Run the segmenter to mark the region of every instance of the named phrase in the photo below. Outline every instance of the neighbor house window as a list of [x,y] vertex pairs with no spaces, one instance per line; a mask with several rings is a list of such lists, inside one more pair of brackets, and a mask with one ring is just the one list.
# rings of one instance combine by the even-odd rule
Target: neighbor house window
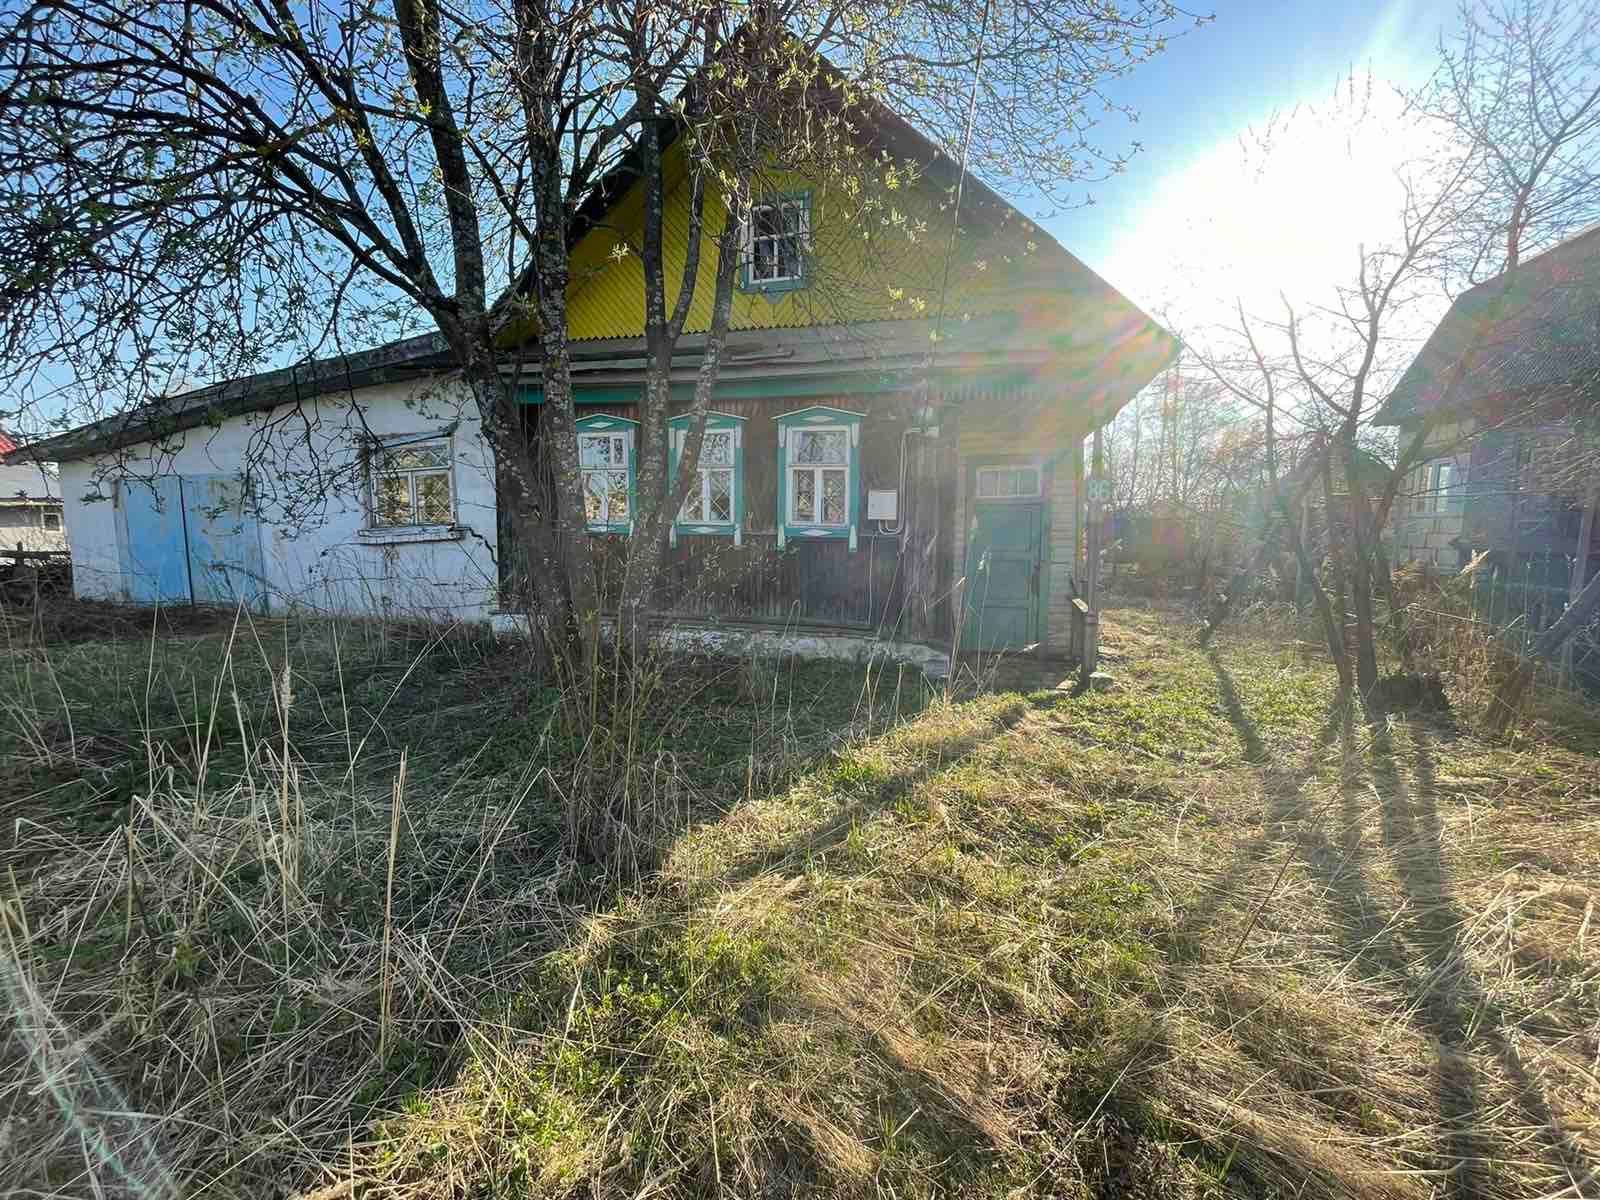
[[583,418],[578,423],[579,464],[582,478],[586,523],[591,530],[605,532],[627,532],[631,530],[634,483],[633,439],[635,423],[624,418],[605,416]]
[[[739,542],[743,517],[743,418],[710,411],[705,417],[705,430],[695,475],[690,483],[673,531],[674,539],[679,528],[698,534],[731,534]],[[679,463],[688,442],[692,419],[685,415],[671,419],[671,476],[676,483]]]
[[1460,478],[1455,460],[1441,460],[1436,462],[1424,464],[1414,469],[1410,477],[1410,484],[1413,497],[1412,512],[1422,514],[1436,514],[1446,511],[1453,498]]
[[806,280],[810,250],[810,194],[804,193],[769,198],[752,206],[744,231],[743,283],[748,289],[780,291],[802,286]]
[[1036,466],[979,467],[976,473],[976,491],[978,499],[1005,499],[1034,498],[1040,496],[1040,472]]
[[853,549],[857,538],[857,483],[861,414],[820,406],[779,417],[781,474],[780,541],[786,536],[817,537],[849,537]]
[[43,528],[47,531],[60,531],[62,527],[62,514],[53,512],[45,512],[43,515]]
[[372,458],[372,509],[374,527],[392,527],[448,525],[455,521],[450,442],[446,440],[384,443],[375,449]]

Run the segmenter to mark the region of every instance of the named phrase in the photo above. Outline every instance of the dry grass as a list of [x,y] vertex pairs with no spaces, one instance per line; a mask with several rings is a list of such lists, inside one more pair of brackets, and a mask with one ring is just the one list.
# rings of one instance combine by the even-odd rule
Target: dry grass
[[[488,774],[412,765],[401,808],[388,803],[394,759],[359,786],[329,786],[304,762],[283,773],[270,735],[237,791],[194,795],[193,780],[129,805],[134,842],[64,838],[24,891],[14,955],[19,1032],[77,1107],[42,1104],[37,1079],[6,1066],[5,1119],[40,1191],[87,1195],[86,1161],[114,1192],[116,1163],[133,1164],[147,1193],[261,1194],[271,1181],[323,1196],[1415,1196],[1550,1197],[1600,1194],[1600,746],[1591,710],[1543,711],[1511,744],[1488,744],[1447,725],[1396,720],[1374,727],[1334,705],[1327,666],[1289,647],[1264,613],[1202,654],[1174,613],[1128,608],[1108,620],[1106,657],[1118,688],[1075,698],[1002,671],[1011,693],[953,696],[898,724],[900,681],[853,676],[828,738],[784,667],[756,663],[717,689],[672,691],[673,738],[642,759],[658,769],[670,749],[694,817],[642,881],[619,889],[553,860],[550,798],[585,771],[580,747],[504,756],[486,704],[462,715],[503,769]],[[394,900],[385,903],[390,820],[399,811]],[[202,965],[184,967],[182,931],[204,928]],[[720,758],[686,740],[703,728],[721,729]],[[421,726],[399,725],[390,740],[419,752]],[[492,661],[447,676],[476,689]],[[61,1116],[100,1113],[89,1139]]]
[[[14,642],[0,665],[11,686],[0,706],[7,867],[0,907],[0,968],[7,1019],[0,1027],[0,1151],[8,1195],[255,1196],[282,1192],[481,1047],[484,999],[513,991],[594,907],[616,894],[615,880],[561,853],[562,810],[576,783],[590,776],[593,739],[565,730],[560,697],[529,683],[522,655],[455,634],[344,622],[204,620],[153,639],[133,636]],[[738,667],[681,663],[629,712],[633,756],[611,759],[613,787],[684,816],[736,804],[750,780],[783,780],[854,727],[886,718],[858,708],[858,675],[794,668],[756,712],[743,697]],[[771,748],[752,759],[738,731],[754,722],[773,733]]]

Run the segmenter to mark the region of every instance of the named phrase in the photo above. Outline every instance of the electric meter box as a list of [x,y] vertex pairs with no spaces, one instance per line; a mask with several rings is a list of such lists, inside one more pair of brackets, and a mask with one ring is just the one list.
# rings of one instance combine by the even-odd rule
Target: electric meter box
[[898,494],[896,490],[869,490],[867,498],[867,520],[891,522],[897,520]]

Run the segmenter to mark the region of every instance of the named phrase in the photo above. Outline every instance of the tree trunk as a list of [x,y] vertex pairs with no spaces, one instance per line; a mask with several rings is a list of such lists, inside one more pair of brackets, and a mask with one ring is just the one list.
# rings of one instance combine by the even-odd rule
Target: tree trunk
[[[540,418],[540,439],[553,488],[553,514],[548,517],[552,538],[550,561],[562,564],[570,599],[570,613],[577,642],[579,668],[587,675],[597,665],[600,637],[601,601],[586,516],[576,428],[575,402],[572,389],[567,319],[568,269],[565,222],[552,217],[541,223],[537,240],[537,306],[542,350],[543,408]],[[543,615],[552,638],[566,634],[553,626],[557,613]],[[559,192],[548,200],[555,212],[561,212]]]

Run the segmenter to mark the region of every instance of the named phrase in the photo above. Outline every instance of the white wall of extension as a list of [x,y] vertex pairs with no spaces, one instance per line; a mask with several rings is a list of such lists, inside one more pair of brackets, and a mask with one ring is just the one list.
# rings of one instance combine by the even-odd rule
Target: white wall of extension
[[[135,594],[130,569],[125,495],[155,476],[248,476],[250,504],[259,527],[261,590],[270,612],[294,609],[451,621],[481,619],[497,607],[496,495],[492,462],[470,394],[456,379],[436,378],[374,386],[233,418],[88,459],[62,463],[60,480],[77,596],[88,599],[128,600]],[[449,436],[454,524],[409,535],[404,529],[373,530],[363,448],[373,437]]]

